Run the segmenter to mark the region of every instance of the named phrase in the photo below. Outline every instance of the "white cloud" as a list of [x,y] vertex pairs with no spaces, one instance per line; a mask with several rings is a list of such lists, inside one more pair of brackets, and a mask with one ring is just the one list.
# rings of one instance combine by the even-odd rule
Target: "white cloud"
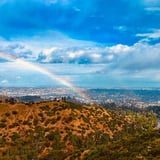
[[118,52],[118,54],[121,53],[126,53],[131,51],[131,47],[130,47],[126,45],[119,44],[114,46],[108,47],[107,48],[109,52],[117,54]]
[[93,57],[91,58],[97,59],[101,58],[101,55],[97,53],[93,53],[91,56]]
[[151,38],[152,39],[156,39],[160,38],[160,29],[155,29],[151,32],[149,33],[144,33],[136,34],[136,36],[141,37],[147,38],[150,39]]
[[[129,46],[120,44],[113,46],[98,46],[92,45],[89,47],[87,46],[71,47],[63,49],[61,48],[57,48],[46,55],[46,54],[41,53],[38,60],[39,62],[56,63],[70,63],[95,64],[107,64],[109,65],[111,70],[114,69],[119,68],[123,70],[129,70],[133,71],[133,70],[154,69],[159,69],[160,65],[159,61],[160,57],[160,43],[155,44],[151,45],[145,42],[139,41],[140,42],[133,44],[135,45]],[[151,37],[155,37],[154,35],[150,35]]]
[[51,47],[53,48],[46,49],[45,48],[43,52],[47,57],[47,55],[51,55],[50,54],[58,49],[57,47]]
[[113,28],[122,32],[128,31],[127,30],[127,26],[125,26],[121,25],[123,26],[116,26]]
[[111,61],[112,59],[113,61],[114,55],[112,54],[110,55],[109,56],[108,54],[107,59]]
[[69,54],[69,58],[75,58],[76,56],[77,55],[73,52],[70,52]]
[[132,51],[132,47],[126,46],[128,45],[116,44],[118,45],[107,47],[109,46],[103,46],[99,44],[94,43],[85,41],[81,41],[77,40],[63,38],[65,40],[59,43],[63,45],[58,45],[54,43],[51,47],[47,47],[47,48],[41,50],[41,52],[38,57],[37,61],[39,62],[48,63],[109,63],[113,61],[120,55],[118,54],[124,55]]
[[8,80],[2,80],[1,83],[4,84],[8,83]]
[[49,49],[48,48],[49,53],[45,54],[45,51],[40,54],[38,60],[38,61],[42,62],[55,63],[104,63],[107,61],[113,59],[111,57],[107,57],[109,51],[104,47],[100,47],[90,46],[91,47],[80,46],[74,47],[76,46],[72,47],[66,48],[56,48],[55,50]]
[[149,45],[148,43],[144,43],[141,42],[137,43],[132,46],[131,47],[131,52],[128,52],[126,56],[119,56],[119,62],[117,62],[114,64],[118,67],[124,68],[128,70],[139,70],[154,69],[159,69],[160,65],[159,61],[160,57],[160,43],[158,43],[154,45]]
[[29,46],[29,45],[22,42],[11,41],[7,41],[3,39],[0,39],[0,52],[7,53],[5,54],[10,55],[17,58],[31,59],[34,58],[32,47]]

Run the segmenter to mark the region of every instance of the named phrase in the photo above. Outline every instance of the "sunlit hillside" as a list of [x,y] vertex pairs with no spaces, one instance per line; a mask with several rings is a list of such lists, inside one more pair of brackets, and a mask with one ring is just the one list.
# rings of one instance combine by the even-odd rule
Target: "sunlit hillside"
[[[98,151],[103,146],[102,155],[98,152],[99,159],[107,157],[107,154],[111,152],[116,154],[117,149],[116,144],[118,139],[117,147],[122,147],[122,151],[124,149],[121,143],[121,139],[127,140],[127,137],[136,136],[146,132],[153,132],[157,122],[154,114],[150,113],[136,113],[129,111],[115,111],[111,109],[107,110],[101,107],[81,105],[63,101],[49,101],[51,102],[31,103],[20,103],[0,102],[0,160],[32,160],[30,159],[39,160],[58,160],[87,159],[91,159]],[[132,143],[132,140],[128,140],[127,143]],[[104,150],[105,146],[110,152]],[[115,146],[112,150],[111,144]]]

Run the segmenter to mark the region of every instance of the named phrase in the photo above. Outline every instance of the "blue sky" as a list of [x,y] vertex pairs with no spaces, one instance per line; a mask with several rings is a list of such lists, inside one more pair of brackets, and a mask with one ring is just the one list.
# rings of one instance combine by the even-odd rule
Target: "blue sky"
[[[159,81],[160,79],[160,0],[136,0],[132,1],[126,0],[80,0],[82,1],[74,0],[0,0],[0,52],[34,63],[58,75],[62,76],[77,86],[88,87],[160,87]],[[10,62],[6,61],[3,57],[0,57],[0,86],[51,86],[58,83],[51,81],[42,74],[22,66],[18,66],[14,61]]]

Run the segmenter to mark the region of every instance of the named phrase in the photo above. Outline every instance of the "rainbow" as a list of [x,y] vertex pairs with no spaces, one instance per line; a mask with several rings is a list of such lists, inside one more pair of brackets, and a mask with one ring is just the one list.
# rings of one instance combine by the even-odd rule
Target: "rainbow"
[[34,70],[35,71],[36,71],[42,74],[47,76],[53,80],[55,80],[60,83],[69,88],[74,92],[78,94],[81,98],[85,99],[86,102],[91,103],[92,101],[87,94],[85,94],[82,90],[82,89],[76,87],[65,79],[45,69],[36,64],[26,61],[11,55],[9,55],[5,53],[0,52],[0,57],[7,60],[12,61],[13,61],[18,64],[23,65],[23,66]]

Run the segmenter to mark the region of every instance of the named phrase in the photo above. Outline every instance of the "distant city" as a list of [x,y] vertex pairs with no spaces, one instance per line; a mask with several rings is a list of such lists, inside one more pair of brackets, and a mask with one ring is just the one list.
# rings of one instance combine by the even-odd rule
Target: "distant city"
[[[97,104],[114,103],[121,106],[122,105],[129,106],[127,107],[134,106],[140,108],[145,107],[150,105],[153,106],[160,106],[160,89],[158,88],[152,88],[132,89],[89,89],[81,88],[81,91],[91,99],[92,103]],[[30,101],[34,100],[38,101],[45,100],[50,100],[59,99],[63,97],[70,100],[76,100],[84,104],[86,100],[77,93],[68,88],[0,88],[0,95],[12,97],[19,98],[23,101]]]

